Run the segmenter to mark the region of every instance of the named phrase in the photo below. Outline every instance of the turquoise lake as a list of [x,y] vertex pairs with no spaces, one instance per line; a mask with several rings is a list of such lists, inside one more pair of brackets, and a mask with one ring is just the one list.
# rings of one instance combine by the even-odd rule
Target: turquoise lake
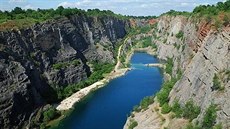
[[163,81],[163,77],[159,68],[155,67],[150,67],[144,66],[144,64],[153,63],[158,63],[158,59],[146,53],[135,52],[131,59],[131,64],[132,70],[125,75],[110,81],[107,85],[100,89],[90,94],[83,100],[75,105],[74,111],[67,117],[61,121],[57,129],[122,129],[126,121],[127,117],[130,113],[135,105],[138,105],[144,97],[153,95],[160,90]]

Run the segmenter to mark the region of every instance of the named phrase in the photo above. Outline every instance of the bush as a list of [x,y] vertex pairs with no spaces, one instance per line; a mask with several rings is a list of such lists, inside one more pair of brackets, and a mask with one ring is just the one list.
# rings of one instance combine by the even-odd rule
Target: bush
[[212,128],[215,129],[222,129],[223,127],[221,123],[216,125]]
[[212,104],[206,109],[202,124],[203,129],[204,128],[210,128],[214,126],[215,125],[215,121],[217,116],[216,110],[217,112],[216,105]]
[[60,63],[53,64],[53,68],[59,70],[66,67],[68,64],[65,62],[58,62]]
[[168,58],[166,64],[165,72],[171,75],[172,75],[173,65],[173,59],[172,58]]
[[153,96],[149,96],[148,97],[144,97],[144,99],[142,99],[141,103],[140,101],[140,105],[141,109],[142,109],[146,110],[150,104],[152,104],[154,101],[154,97]]
[[137,121],[136,121],[132,119],[130,120],[130,124],[128,128],[128,129],[132,129],[138,125]]
[[47,126],[43,123],[41,124],[40,125],[40,129],[45,129],[46,127]]
[[[160,105],[162,105],[168,102],[168,95],[169,95],[169,92],[171,91],[170,89],[163,88],[160,90],[160,92],[157,93],[157,98],[159,103],[160,103]],[[169,90],[170,90],[170,91]]]
[[75,66],[77,66],[82,63],[77,59],[74,60],[70,63]]
[[197,125],[193,125],[192,123],[189,123],[186,127],[185,129],[203,129]]
[[147,25],[145,26],[140,28],[140,33],[147,33],[152,29],[151,26]]
[[161,113],[166,114],[170,112],[171,110],[171,108],[166,102],[162,107]]
[[166,82],[162,85],[162,89],[157,93],[157,99],[161,106],[168,102],[169,99],[168,98],[169,94],[171,90],[175,84],[177,80],[178,79],[172,78],[171,80]]
[[180,118],[182,115],[183,111],[180,105],[178,100],[176,100],[177,101],[174,101],[172,106],[172,110],[175,114],[175,117]]
[[197,117],[200,113],[200,108],[194,104],[195,103],[191,100],[190,100],[188,101],[187,101],[183,109],[183,117],[188,118],[186,119],[192,120],[196,118],[197,118]]
[[44,112],[43,113],[43,121],[46,122],[47,122],[54,119],[60,115],[56,110],[54,107],[50,107],[49,109]]
[[141,110],[141,108],[137,105],[133,107],[133,111],[138,112],[142,111]]
[[216,73],[213,78],[213,84],[212,89],[215,90],[219,90],[221,88],[221,84],[217,75]]
[[176,35],[177,38],[179,39],[183,38],[184,33],[182,33],[184,32],[180,30]]

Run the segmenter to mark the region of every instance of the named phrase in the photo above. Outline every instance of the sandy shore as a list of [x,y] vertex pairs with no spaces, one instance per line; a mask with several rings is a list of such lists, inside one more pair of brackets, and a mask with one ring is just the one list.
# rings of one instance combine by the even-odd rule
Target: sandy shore
[[[120,68],[121,62],[120,63],[120,58],[121,50],[123,46],[123,43],[119,48],[117,58],[118,61],[113,71],[109,74],[103,79],[99,81],[98,81],[91,85],[87,87],[82,89],[79,91],[75,93],[69,97],[63,100],[57,105],[56,109],[60,111],[63,110],[68,110],[72,108],[73,108],[74,104],[78,102],[92,91],[97,89],[103,86],[109,82],[111,80],[120,76],[126,75],[124,74],[132,68]],[[128,55],[127,59],[126,60],[126,64],[130,59],[134,51],[144,51],[150,54],[154,55],[155,53],[152,49],[148,48],[143,48],[141,49],[135,49],[131,51]],[[126,42],[128,38],[127,37],[124,41],[124,43]]]
[[156,67],[165,68],[165,65],[160,63],[152,63],[148,64],[145,64],[146,66],[151,67]]
[[[56,109],[60,111],[63,110],[67,110],[71,109],[74,105],[74,104],[78,102],[92,91],[97,89],[105,85],[106,84],[112,79],[116,78],[120,76],[125,75],[126,72],[130,70],[130,68],[119,68],[121,63],[119,57],[120,59],[120,55],[123,44],[119,47],[117,58],[118,61],[113,71],[110,73],[103,79],[99,81],[98,81],[91,85],[85,88],[84,88],[79,91],[75,93],[69,97],[63,100],[57,105]],[[127,40],[126,38],[124,42],[128,41]]]
[[71,109],[74,105],[74,104],[78,102],[92,91],[101,87],[108,83],[110,80],[116,78],[120,76],[125,75],[126,72],[130,70],[130,68],[123,68],[125,69],[120,69],[115,72],[111,72],[108,76],[101,80],[96,82],[93,84],[87,87],[82,89],[79,91],[75,93],[69,97],[61,101],[56,108],[56,109],[60,111],[63,110],[67,110]]

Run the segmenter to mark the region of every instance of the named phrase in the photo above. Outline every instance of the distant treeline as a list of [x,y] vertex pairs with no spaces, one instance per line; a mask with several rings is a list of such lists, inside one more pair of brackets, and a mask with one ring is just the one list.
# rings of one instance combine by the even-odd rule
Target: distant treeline
[[192,16],[197,15],[202,16],[213,15],[217,15],[221,12],[230,12],[230,0],[225,1],[227,2],[219,2],[215,5],[201,5],[196,7],[193,11],[194,12],[179,11],[171,10],[167,12],[162,14],[163,15],[171,15],[175,16],[177,15]]
[[22,19],[29,18],[33,19],[38,22],[48,20],[46,19],[50,19],[61,16],[65,16],[68,17],[72,15],[78,15],[97,16],[112,16],[116,17],[125,18],[125,16],[118,14],[116,14],[109,10],[102,10],[102,11],[98,9],[88,9],[87,11],[76,8],[65,8],[62,6],[60,6],[56,9],[40,9],[34,10],[30,9],[24,10],[19,7],[15,7],[12,11],[0,11],[0,23],[4,22],[8,20]]
[[145,19],[156,18],[156,16],[125,16],[120,14],[116,14],[109,10],[105,10],[93,9],[84,10],[76,8],[65,8],[62,6],[60,6],[56,9],[40,9],[34,10],[30,9],[24,10],[23,9],[19,7],[15,7],[12,11],[4,11],[4,12],[0,10],[0,23],[2,23],[9,20],[22,19],[29,18],[33,19],[38,22],[48,20],[46,19],[50,19],[61,16],[65,16],[68,17],[72,15],[78,15],[97,16],[112,16],[124,19],[127,18],[138,18]]

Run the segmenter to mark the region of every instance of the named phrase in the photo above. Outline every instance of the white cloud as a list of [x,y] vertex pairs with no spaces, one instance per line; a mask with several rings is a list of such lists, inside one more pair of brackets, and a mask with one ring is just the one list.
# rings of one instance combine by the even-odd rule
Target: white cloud
[[188,3],[181,3],[181,6],[188,6],[190,4]]
[[141,7],[144,8],[148,7],[148,5],[146,4],[141,4]]
[[29,4],[25,6],[24,5],[23,9],[36,9],[36,8]]
[[21,3],[26,2],[26,0],[9,0],[9,3]]
[[162,13],[166,12],[172,9],[174,10],[185,11],[192,11],[194,7],[203,4],[207,5],[208,4],[212,4],[216,2],[217,1],[213,1],[201,0],[199,2],[196,0],[144,0],[96,0],[79,0],[75,2],[72,2],[66,1],[58,4],[58,6],[69,7],[74,7],[84,9],[89,9],[98,8],[104,10],[104,9],[108,9],[114,11],[115,13],[119,13],[127,15],[158,15]]

